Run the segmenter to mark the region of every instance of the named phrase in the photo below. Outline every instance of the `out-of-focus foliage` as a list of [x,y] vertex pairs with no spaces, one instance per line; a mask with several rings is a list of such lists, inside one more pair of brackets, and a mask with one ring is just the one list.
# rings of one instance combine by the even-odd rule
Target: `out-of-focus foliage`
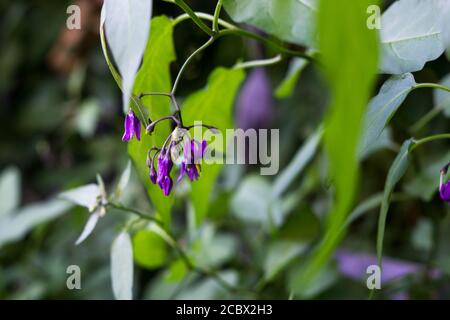
[[[257,165],[203,165],[200,180],[191,184],[183,180],[168,198],[148,179],[147,150],[154,144],[161,145],[170,131],[169,123],[160,123],[151,137],[142,131],[142,140],[123,144],[123,97],[104,59],[99,35],[101,0],[76,0],[82,11],[82,30],[67,30],[66,25],[68,1],[47,1],[45,6],[34,0],[0,1],[0,32],[3,45],[0,55],[0,126],[0,298],[11,299],[101,299],[340,298],[367,298],[366,265],[375,263],[383,248],[383,289],[375,296],[381,298],[447,298],[450,269],[449,240],[450,222],[448,206],[437,195],[440,168],[449,161],[448,140],[419,143],[421,138],[448,132],[449,92],[417,84],[432,83],[449,86],[450,63],[443,52],[450,47],[450,31],[442,22],[450,11],[447,0],[415,0],[381,1],[382,17],[377,50],[376,31],[361,26],[370,14],[366,9],[370,1],[344,6],[336,0],[226,0],[220,17],[255,33],[277,44],[269,47],[244,37],[222,37],[193,59],[186,69],[176,93],[187,125],[198,119],[222,129],[232,128],[235,123],[253,123],[280,129],[280,172],[274,176],[261,176]],[[168,92],[187,57],[205,42],[207,36],[193,22],[172,20],[184,12],[169,1],[154,0],[149,40],[131,92],[135,97],[144,92]],[[265,85],[248,91],[251,70],[233,69],[237,62],[276,56],[278,46],[312,54],[320,63],[284,54],[280,63],[264,67]],[[163,117],[174,111],[167,96],[146,96],[141,100],[145,109],[140,121]],[[81,290],[69,290],[66,285],[68,266],[77,264],[81,269]],[[195,11],[213,14],[216,1],[185,0]],[[122,43],[109,40],[107,50],[114,53]],[[164,225],[140,219],[143,215],[154,217]],[[117,53],[110,56],[110,65],[119,66]],[[109,204],[113,200],[134,212]],[[301,277],[313,275],[307,286]],[[376,70],[390,74],[375,77]],[[264,103],[264,113],[257,108]]]

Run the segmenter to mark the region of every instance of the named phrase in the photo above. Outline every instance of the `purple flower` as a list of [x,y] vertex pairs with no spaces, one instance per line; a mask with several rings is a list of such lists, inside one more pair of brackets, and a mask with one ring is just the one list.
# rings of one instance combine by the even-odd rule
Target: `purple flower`
[[173,185],[173,181],[171,177],[170,178],[170,173],[173,167],[173,163],[170,154],[170,145],[167,150],[163,150],[158,157],[158,168],[155,181],[160,187],[164,191],[164,195],[168,196],[172,189]]
[[130,109],[128,113],[125,118],[124,125],[124,133],[122,138],[122,142],[123,141],[129,142],[132,139],[135,134],[138,141],[140,141],[141,126],[140,122],[138,118],[131,109]]
[[446,175],[450,164],[448,164],[442,168],[440,172],[440,177],[439,190],[440,196],[443,201],[450,202],[450,181],[444,183],[444,179]]
[[272,91],[270,81],[265,70],[262,68],[255,68],[249,75],[239,94],[236,106],[236,120],[238,127],[246,130],[252,128],[256,129],[267,128],[269,127],[272,116]]
[[178,178],[178,183],[182,179],[185,173],[186,173],[191,182],[195,180],[198,180],[201,169],[200,162],[203,157],[205,151],[207,146],[206,140],[203,140],[202,143],[193,139],[187,141],[184,147],[183,154],[184,152],[184,158],[181,164],[180,174]]
[[150,168],[150,172],[149,176],[152,183],[155,184],[156,184],[157,179],[157,175],[156,170],[155,171],[153,164]]

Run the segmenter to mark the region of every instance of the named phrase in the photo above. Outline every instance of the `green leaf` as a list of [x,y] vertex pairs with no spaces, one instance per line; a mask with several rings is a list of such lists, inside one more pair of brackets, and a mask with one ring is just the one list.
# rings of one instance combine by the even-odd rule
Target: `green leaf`
[[414,143],[411,139],[404,142],[401,148],[388,173],[385,185],[383,196],[383,200],[381,205],[378,223],[377,244],[377,250],[378,262],[381,267],[383,243],[385,228],[386,221],[387,215],[389,208],[391,196],[398,181],[402,178],[406,171],[409,164],[409,152]]
[[117,300],[132,300],[133,273],[133,250],[131,240],[127,232],[121,232],[113,242],[111,249],[111,274],[112,286],[114,295]]
[[267,255],[264,262],[264,278],[266,282],[271,280],[296,257],[301,253],[304,252],[307,246],[300,244],[296,242],[284,241],[275,241],[277,242],[271,243],[267,251]]
[[234,21],[239,22],[247,23],[255,26],[286,41],[292,42],[301,45],[305,45],[310,47],[314,47],[316,43],[315,23],[317,10],[316,6],[317,0],[285,0],[281,1],[277,0],[224,0],[224,8]]
[[[224,130],[233,128],[232,110],[237,92],[244,78],[244,71],[232,69],[218,68],[213,71],[208,80],[207,86],[203,89],[189,96],[184,103],[182,108],[183,112],[183,120],[185,125],[191,125],[196,121],[201,121],[205,124],[214,126],[225,134]],[[190,194],[195,211],[196,225],[200,224],[206,216],[208,212],[211,192],[212,191],[216,180],[222,168],[220,164],[204,164],[202,166],[202,171],[199,180],[192,183]]]
[[131,96],[136,74],[139,68],[150,33],[150,22],[152,14],[152,0],[109,0],[104,2],[101,19],[104,23],[106,31],[106,38],[113,55],[116,64],[122,77],[123,83],[122,91],[123,95],[123,104],[124,112],[128,112],[129,101]]
[[256,223],[267,227],[270,220],[270,208],[273,198],[272,189],[268,181],[263,177],[256,175],[252,175],[247,177],[246,177],[238,188],[231,201],[231,208],[236,217],[245,222],[250,223]]
[[382,57],[380,69],[383,73],[399,74],[418,71],[422,69],[426,62],[437,59],[444,51],[442,30],[443,26],[441,19],[441,12],[435,0],[428,1],[418,0],[400,0],[393,3],[383,15],[381,21],[382,28],[380,32],[382,47]]
[[159,235],[154,232],[147,230],[141,230],[136,233],[133,237],[133,246],[134,258],[137,264],[145,268],[150,269],[154,269],[158,268],[162,266],[166,263],[168,256],[166,243]]
[[335,200],[327,218],[327,225],[324,238],[308,263],[303,274],[295,285],[308,287],[326,264],[342,237],[341,226],[345,221],[353,202],[356,191],[359,169],[357,152],[363,116],[376,75],[378,62],[378,44],[376,31],[367,28],[367,8],[375,2],[370,0],[350,1],[344,7],[340,1],[326,0],[320,0],[318,21],[320,40],[320,48],[323,65],[330,85],[332,96],[332,101],[327,115],[324,140],[329,162],[331,179],[333,180]]
[[20,200],[21,187],[20,174],[19,170],[15,167],[9,167],[2,171],[0,178],[0,217],[9,213],[18,207]]
[[286,98],[292,95],[296,84],[304,68],[308,65],[308,60],[301,58],[294,58],[290,63],[288,71],[284,79],[275,90],[275,96],[280,99]]
[[51,220],[61,215],[69,210],[73,205],[61,200],[51,200],[49,201],[32,204],[11,213],[11,214],[0,217],[0,247],[6,243],[18,240],[33,228],[38,225]]
[[367,151],[380,137],[381,133],[395,113],[404,101],[411,90],[416,83],[412,74],[409,73],[392,77],[385,82],[378,93],[370,102],[364,119],[363,134],[359,149],[360,147],[359,154],[367,153]]
[[[434,89],[433,94],[435,108],[437,108],[442,109],[445,116],[450,117],[450,92],[444,91],[445,90]],[[449,74],[443,78],[440,82],[440,84],[446,86],[446,87],[450,87],[450,74]]]
[[317,132],[312,135],[297,152],[293,159],[283,171],[278,175],[273,184],[273,193],[274,197],[278,197],[282,195],[294,180],[300,174],[316,153],[318,147],[323,135],[323,130],[321,127]]
[[[137,95],[144,92],[169,92],[171,88],[170,67],[170,63],[175,60],[175,55],[172,38],[173,28],[172,22],[166,16],[160,16],[152,19],[152,36],[148,42],[142,66],[136,78],[134,90],[133,92]],[[163,220],[166,228],[170,227],[171,215],[171,208],[174,201],[173,196],[166,197],[158,186],[152,184],[149,178],[149,169],[146,164],[147,152],[153,145],[161,147],[167,137],[171,132],[169,124],[166,122],[160,123],[152,135],[142,134],[140,143],[134,139],[129,144],[128,151],[131,158],[138,173],[140,179],[148,193],[152,203]],[[171,114],[170,101],[167,97],[146,96],[142,100],[151,119],[156,119]]]

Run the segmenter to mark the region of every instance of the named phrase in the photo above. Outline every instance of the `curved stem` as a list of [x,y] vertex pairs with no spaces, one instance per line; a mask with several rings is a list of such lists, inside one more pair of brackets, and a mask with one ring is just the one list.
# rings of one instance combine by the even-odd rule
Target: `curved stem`
[[[190,17],[187,13],[184,13],[177,17],[173,20],[173,25],[174,27],[180,23],[191,18]],[[199,12],[194,12],[198,18],[206,20],[213,22],[211,21],[214,21],[214,16],[207,13]],[[218,20],[218,24],[223,27],[227,29],[236,29],[236,26],[226,21],[219,18]]]
[[446,86],[434,83],[421,83],[413,86],[412,89],[425,88],[433,88],[443,90],[449,92],[450,92],[450,88]]
[[193,21],[196,24],[206,33],[210,36],[214,36],[214,32],[206,25],[186,3],[182,0],[174,0],[175,4],[177,4],[182,10],[186,12]]
[[146,127],[146,131],[149,133],[153,132],[156,125],[160,122],[166,120],[171,120],[176,123],[176,124],[179,128],[181,125],[181,123],[175,116],[171,115],[170,116],[166,116],[158,119],[149,124],[150,125]]
[[141,99],[146,96],[162,96],[171,97],[171,94],[170,93],[154,92],[148,92],[146,93],[142,93],[137,97],[140,99]]
[[215,10],[214,15],[212,30],[216,33],[219,32],[219,26],[218,22],[220,14],[222,8],[223,0],[218,0]]
[[418,120],[411,128],[411,132],[418,132],[437,116],[439,115],[442,110],[442,108],[434,107],[436,108],[433,108]]
[[164,224],[164,223],[156,217],[148,215],[138,210],[123,206],[123,205],[116,203],[112,202],[108,202],[106,205],[121,211],[132,213],[138,216],[143,219],[155,222],[156,223],[163,228]]
[[444,134],[440,134],[429,136],[419,140],[415,141],[415,143],[411,148],[410,152],[417,148],[418,147],[429,142],[435,141],[437,140],[450,139],[450,133],[446,133]]
[[237,69],[241,69],[257,67],[273,65],[282,61],[283,57],[280,53],[279,55],[269,59],[264,59],[251,61],[245,62],[239,62],[232,68]]
[[210,37],[206,43],[205,43],[199,48],[190,55],[184,63],[180,69],[174,83],[173,87],[171,91],[171,95],[174,96],[178,86],[180,80],[182,75],[186,68],[196,55],[200,53],[208,47],[213,43],[215,38],[214,37]]

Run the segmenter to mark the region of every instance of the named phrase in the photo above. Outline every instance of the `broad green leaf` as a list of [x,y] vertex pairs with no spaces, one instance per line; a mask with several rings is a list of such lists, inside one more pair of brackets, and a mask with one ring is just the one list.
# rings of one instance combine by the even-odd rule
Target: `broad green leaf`
[[350,1],[344,6],[340,1],[328,0],[320,0],[318,22],[320,41],[320,48],[323,66],[331,88],[332,98],[326,121],[324,140],[330,166],[329,170],[334,187],[334,203],[327,218],[327,225],[324,237],[308,263],[303,275],[297,281],[295,285],[309,287],[308,283],[313,282],[315,277],[326,264],[339,242],[342,235],[341,228],[349,212],[355,196],[359,172],[358,159],[357,153],[364,111],[376,76],[378,61],[378,44],[376,31],[367,28],[367,8],[375,2],[370,0]]
[[363,133],[359,148],[359,153],[362,154],[367,153],[367,151],[379,138],[383,130],[405,99],[416,83],[412,74],[408,73],[406,74],[392,77],[385,82],[378,93],[370,102],[364,120]]
[[308,60],[301,58],[294,58],[290,63],[288,71],[284,79],[275,90],[275,96],[280,99],[285,98],[291,96],[295,88],[295,86],[304,68],[308,65]]
[[[244,78],[244,72],[241,70],[218,68],[213,71],[208,80],[207,86],[203,89],[189,96],[183,104],[183,120],[185,125],[192,125],[196,121],[200,121],[204,124],[215,126],[225,135],[225,129],[233,129],[232,109],[237,92]],[[222,167],[220,164],[204,164],[202,166],[202,171],[199,180],[192,183],[191,188],[191,198],[195,212],[196,224],[200,224],[207,215],[211,192]]]
[[278,197],[282,195],[289,186],[294,180],[300,174],[316,153],[318,147],[323,135],[323,130],[321,127],[317,132],[313,134],[297,152],[292,161],[288,165],[277,177],[274,182],[273,187],[273,193],[274,197]]
[[90,184],[60,193],[59,196],[61,198],[72,202],[76,204],[87,208],[91,212],[94,210],[98,203],[98,200],[101,195],[100,187],[96,184]]
[[336,269],[333,265],[328,264],[318,270],[317,274],[314,279],[314,281],[309,282],[305,285],[303,280],[304,270],[304,265],[299,263],[291,270],[287,279],[287,285],[294,296],[303,299],[310,299],[315,297],[326,290],[330,288],[338,279],[338,274]]
[[395,143],[392,139],[392,132],[390,128],[389,127],[385,127],[385,128],[381,133],[377,139],[371,144],[367,145],[367,146],[363,151],[361,148],[362,144],[360,142],[358,154],[360,160],[364,160],[374,153],[378,151],[383,149],[387,149],[396,150],[396,146],[397,147]]
[[122,78],[123,84],[122,90],[123,94],[123,104],[124,112],[128,111],[130,96],[131,96],[136,74],[139,68],[150,33],[150,22],[152,14],[152,4],[153,0],[109,0],[104,2],[102,10],[102,21],[104,21],[106,38]]
[[9,213],[18,207],[20,200],[21,187],[20,174],[19,170],[15,167],[8,167],[7,169],[3,170],[0,176],[0,217],[5,215]]
[[267,255],[264,262],[264,276],[266,282],[271,280],[296,257],[301,253],[307,248],[305,245],[300,244],[296,242],[282,241],[278,241],[271,243],[267,251]]
[[113,242],[111,249],[111,274],[112,286],[114,295],[117,300],[132,300],[133,272],[133,250],[130,236],[125,232],[121,232]]
[[230,235],[222,233],[217,233],[214,226],[211,224],[204,224],[198,231],[198,232],[192,243],[190,256],[192,259],[195,265],[206,268],[216,268],[233,258],[235,254],[237,247],[236,239]]
[[316,43],[315,23],[317,10],[316,0],[285,0],[281,1],[277,0],[224,0],[224,6],[227,12],[235,22],[240,22],[247,23],[255,26],[286,41],[292,42],[301,45],[305,45],[310,47],[314,47]]
[[419,71],[424,67],[425,63],[436,59],[444,52],[442,28],[441,12],[438,6],[438,1],[434,0],[425,1],[423,0],[400,0],[393,3],[382,16],[381,23],[382,28],[380,32],[382,45],[382,57],[380,69],[383,73],[398,74]]
[[402,147],[392,165],[389,170],[385,185],[383,196],[383,200],[381,205],[378,223],[377,244],[377,250],[378,262],[381,267],[383,243],[385,228],[386,220],[391,198],[392,193],[398,181],[402,178],[406,171],[409,164],[409,153],[410,149],[414,144],[413,140],[408,140],[403,143]]
[[[445,116],[450,117],[450,92],[438,89],[435,89],[433,93],[434,102],[435,108],[437,108],[442,109]],[[450,74],[449,74],[443,78],[440,82],[440,84],[445,86],[450,87]]]
[[270,221],[270,207],[274,198],[273,198],[271,186],[265,178],[256,175],[252,175],[245,178],[238,188],[231,201],[231,208],[236,217],[245,222],[250,223],[256,223],[267,226]]
[[147,230],[142,230],[133,235],[133,248],[134,258],[137,264],[145,268],[150,269],[154,269],[158,268],[162,266],[166,263],[168,256],[167,248],[166,243],[159,235],[151,231]]
[[33,228],[38,225],[51,220],[61,215],[69,210],[73,205],[61,200],[48,200],[50,201],[32,204],[11,213],[11,214],[0,217],[0,247],[6,243],[18,240]]
[[91,214],[87,221],[83,230],[78,239],[76,240],[75,245],[78,245],[82,243],[93,231],[100,217],[100,208],[98,208],[95,212]]
[[[232,294],[222,286],[214,279],[210,278],[206,278],[200,282],[196,282],[185,289],[179,294],[177,295],[177,299],[184,300],[212,300],[223,299],[228,298],[229,299],[235,296],[235,294]],[[225,282],[229,285],[233,286],[238,285],[239,276],[237,272],[229,270],[231,271],[222,271],[218,273],[218,276]]]
[[[173,29],[172,23],[166,16],[160,16],[152,19],[152,36],[148,42],[144,57],[143,63],[137,75],[133,92],[137,95],[144,92],[169,92],[171,88],[170,64],[175,58],[172,35]],[[140,143],[134,139],[129,144],[128,152],[132,159],[141,181],[148,193],[152,203],[157,211],[161,216],[167,229],[170,225],[171,217],[171,208],[174,201],[173,196],[166,197],[158,186],[152,184],[149,178],[149,169],[146,164],[147,152],[153,146],[162,146],[166,138],[170,133],[170,127],[167,121],[159,124],[151,136],[146,134],[142,134]],[[151,119],[156,119],[171,114],[170,101],[167,97],[146,96],[142,100]]]

